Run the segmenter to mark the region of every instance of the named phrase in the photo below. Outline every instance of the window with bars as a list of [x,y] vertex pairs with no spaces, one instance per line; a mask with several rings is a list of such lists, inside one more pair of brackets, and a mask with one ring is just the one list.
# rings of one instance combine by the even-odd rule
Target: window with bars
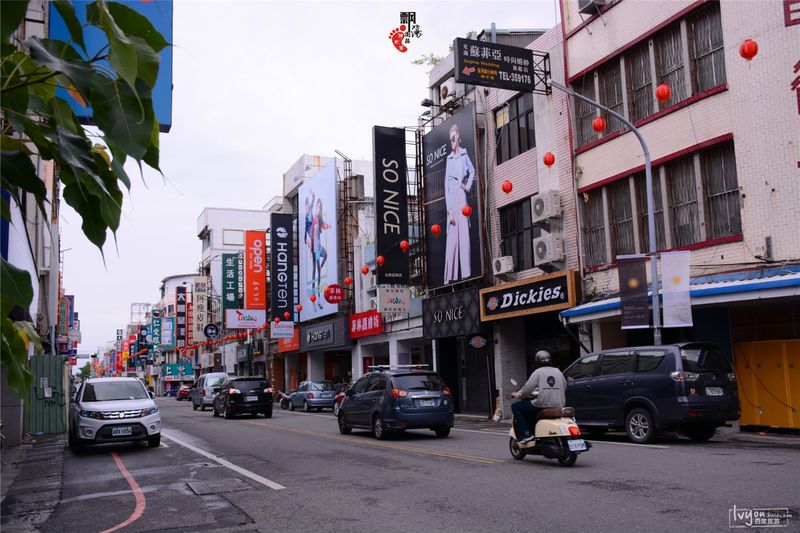
[[[637,201],[639,234],[640,235],[641,253],[649,253],[649,235],[647,202],[645,174],[641,173],[634,176],[635,189]],[[657,250],[666,250],[666,238],[661,187],[658,170],[654,169],[652,173],[653,185],[655,227]]]
[[611,253],[613,261],[619,255],[633,254],[636,250],[635,246],[631,200],[629,181],[627,177],[608,185],[607,195],[609,206],[609,226],[611,241]]
[[700,159],[705,198],[707,238],[712,239],[741,234],[742,230],[741,225],[740,199],[733,144],[729,143],[700,154]]
[[719,3],[713,2],[689,19],[689,37],[692,66],[692,81],[694,93],[699,93],[720,85],[726,83],[726,75]]
[[496,159],[498,164],[513,158],[535,147],[535,142],[533,108],[533,99],[532,94],[526,93],[510,100],[495,112],[495,118],[497,141]]
[[666,165],[667,177],[667,187],[670,195],[671,225],[674,247],[680,247],[701,241],[699,228],[697,196],[693,157],[686,157]]
[[[621,71],[619,61],[611,61],[598,70],[599,102],[604,106],[621,115],[625,116],[622,88]],[[622,129],[623,125],[619,120],[610,115],[606,117],[607,123],[606,130],[602,133],[606,135]]]
[[589,266],[603,264],[607,262],[605,234],[605,225],[602,188],[598,188],[590,191],[584,192],[582,196],[584,246],[585,264]]
[[[575,124],[577,147],[583,146],[595,140],[597,136],[596,132],[592,129],[592,122],[596,115],[596,108],[590,104],[578,99],[574,99],[575,113]],[[593,74],[588,74],[573,84],[573,89],[579,94],[596,101],[594,78]]]
[[634,123],[653,114],[653,94],[651,68],[649,42],[644,42],[630,51],[625,57],[625,69],[628,98],[628,119]]
[[658,35],[654,40],[657,82],[667,84],[671,90],[670,100],[660,105],[667,107],[683,100],[688,96],[684,75],[683,49],[680,24],[674,24]]
[[531,220],[531,209],[530,198],[499,209],[501,230],[501,254],[513,257],[516,271],[533,268],[533,226]]

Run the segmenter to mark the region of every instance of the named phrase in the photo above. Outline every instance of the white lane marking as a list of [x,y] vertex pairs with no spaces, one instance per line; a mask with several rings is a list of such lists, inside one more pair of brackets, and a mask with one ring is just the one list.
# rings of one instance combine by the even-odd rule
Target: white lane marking
[[287,488],[279,484],[254,473],[219,457],[168,434],[162,431],[162,435],[176,443],[220,464],[240,474],[266,486],[274,490],[281,490]]
[[[632,446],[642,448],[665,449],[669,449],[669,446],[661,445],[640,444],[623,442],[590,440],[594,444],[610,444],[628,446]],[[458,428],[452,428],[452,431],[468,432],[473,433],[505,436],[509,436],[507,431],[501,432],[493,429],[479,430],[462,429]]]
[[169,446],[165,443],[163,441],[160,443],[160,447],[169,448]]

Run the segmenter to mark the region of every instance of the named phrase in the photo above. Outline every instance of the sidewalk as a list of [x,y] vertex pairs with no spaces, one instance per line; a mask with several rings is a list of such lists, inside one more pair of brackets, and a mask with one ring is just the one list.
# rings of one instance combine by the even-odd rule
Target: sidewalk
[[63,461],[67,443],[66,433],[34,436],[28,434],[20,446],[2,449],[2,468],[0,474],[2,501],[0,505],[0,528],[4,533],[17,532],[37,532],[55,509],[61,498]]

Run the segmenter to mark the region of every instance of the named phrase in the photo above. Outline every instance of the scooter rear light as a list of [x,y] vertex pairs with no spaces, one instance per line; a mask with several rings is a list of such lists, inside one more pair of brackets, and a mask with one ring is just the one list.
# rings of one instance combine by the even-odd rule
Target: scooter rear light
[[571,436],[573,437],[577,437],[581,435],[580,429],[576,426],[569,426],[569,431]]
[[307,396],[308,399],[313,399],[314,397],[313,393],[308,393]]
[[399,398],[406,397],[408,393],[404,390],[394,389],[392,389],[391,394],[392,398]]
[[447,396],[451,396],[451,391],[448,387],[444,387],[442,391],[443,394]]

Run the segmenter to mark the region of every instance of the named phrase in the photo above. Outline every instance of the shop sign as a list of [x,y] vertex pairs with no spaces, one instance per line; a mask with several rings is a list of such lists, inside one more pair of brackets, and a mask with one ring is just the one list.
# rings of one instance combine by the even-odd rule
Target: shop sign
[[252,356],[260,356],[264,354],[264,344],[262,339],[254,339],[252,345]]
[[278,322],[270,322],[270,337],[273,339],[281,339],[292,338],[294,334],[294,322],[290,321],[282,321]]
[[178,364],[163,364],[163,381],[179,381],[194,380],[194,370],[191,365],[191,363],[182,363]]
[[408,220],[406,150],[405,128],[373,126],[373,153],[375,184],[375,234],[376,255],[384,257],[384,263],[377,270],[377,283],[402,285],[408,283],[409,271],[408,255],[400,247],[400,241],[408,239]]
[[241,345],[236,347],[237,362],[245,362],[249,360],[249,345]]
[[394,287],[377,287],[378,312],[383,313],[408,313],[410,306],[410,289],[407,287],[398,288]]
[[488,321],[562,310],[575,306],[577,300],[575,270],[566,270],[480,290],[480,312],[482,321]]
[[266,321],[266,309],[261,309],[257,310],[251,309],[229,309],[225,311],[225,320],[226,328],[231,329],[249,329],[261,327]]
[[301,351],[306,351],[330,348],[344,345],[349,338],[347,335],[348,317],[341,317],[336,319],[318,323],[302,327],[300,333],[300,347]]
[[477,289],[470,289],[423,300],[422,304],[423,314],[423,331],[425,339],[445,338],[472,334],[481,330]]
[[344,300],[344,289],[340,285],[336,284],[330,284],[324,291],[324,296],[326,301],[330,303],[338,303]]
[[480,335],[476,335],[469,340],[469,345],[474,348],[477,349],[483,348],[487,343],[486,337]]
[[294,219],[292,214],[271,213],[270,218],[270,266],[271,318],[283,318],[285,312],[293,313],[295,300],[294,289],[294,253],[293,249],[294,235]]
[[182,348],[187,346],[187,305],[186,286],[178,286],[176,289],[176,300],[175,335],[175,348]]
[[382,333],[383,329],[381,315],[378,311],[373,309],[369,311],[350,315],[349,320],[349,326],[350,338],[353,339],[375,335]]
[[299,328],[294,326],[293,331],[291,338],[278,338],[278,352],[282,353],[287,352],[295,351],[299,350],[300,346]]
[[240,268],[239,255],[236,253],[224,253],[222,257],[222,305],[224,309],[233,309],[241,306],[239,295],[239,272]]
[[245,307],[248,309],[266,309],[266,260],[265,253],[266,247],[265,240],[266,232],[258,230],[247,230],[245,233],[245,244],[246,248],[245,255]]

